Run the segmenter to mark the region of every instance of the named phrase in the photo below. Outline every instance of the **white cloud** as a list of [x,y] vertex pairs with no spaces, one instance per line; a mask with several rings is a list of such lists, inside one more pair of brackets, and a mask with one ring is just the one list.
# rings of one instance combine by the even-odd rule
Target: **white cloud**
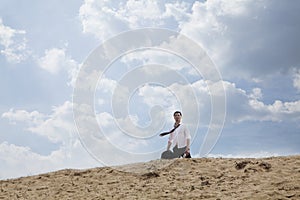
[[115,34],[128,29],[128,26],[121,17],[117,15],[116,11],[112,7],[113,2],[106,1],[102,1],[86,0],[84,4],[80,7],[79,16],[82,23],[84,33],[90,33],[94,35],[98,38],[102,40],[106,39],[110,37]]
[[[16,110],[12,109],[7,112],[2,114],[2,118],[7,118],[13,123],[23,123],[26,130],[43,137],[47,138],[50,142],[58,144],[59,148],[53,151],[48,155],[41,155],[35,152],[28,147],[24,146],[19,146],[6,142],[0,143],[0,151],[1,169],[0,178],[8,178],[36,174],[66,168],[83,168],[95,166],[100,164],[89,155],[88,155],[87,150],[83,147],[77,134],[74,122],[72,110],[72,102],[67,101],[63,104],[53,108],[51,114],[44,114],[37,111],[30,112],[23,110]],[[36,136],[31,136],[33,141]]]
[[104,93],[113,93],[117,85],[117,81],[112,79],[106,78],[104,74],[101,79],[99,81],[97,86],[97,90],[98,90]]
[[66,54],[66,49],[54,48],[50,49],[45,50],[45,54],[44,56],[37,59],[36,62],[39,67],[45,70],[54,75],[61,73],[59,72],[64,72],[66,71],[68,75],[68,80],[67,84],[70,86],[75,87],[75,85],[80,68],[80,63],[79,65],[76,61]]
[[[124,55],[121,59],[121,61],[129,66],[133,64],[134,62],[138,62],[144,65],[156,63],[167,66],[172,69],[175,70],[180,70],[187,66],[189,64],[181,58],[175,55],[170,54],[172,53],[165,52],[163,46],[161,50],[150,50],[138,51],[132,52],[129,54]],[[153,69],[152,69],[151,73],[157,73]],[[159,71],[158,70],[157,74],[161,73]],[[150,69],[152,68],[147,68]]]
[[[202,47],[195,42],[187,39],[181,35],[179,35],[175,37],[166,38],[166,40],[161,42],[158,46],[155,46],[156,49],[135,51],[122,57],[121,61],[129,66],[133,63],[139,62],[141,65],[145,65],[158,64],[163,65],[177,72],[185,77],[194,76],[203,76],[208,79],[215,79],[217,73],[216,68]],[[161,71],[157,71],[157,74],[161,73]],[[155,73],[152,69],[151,73]],[[196,71],[198,69],[199,73]],[[152,41],[156,41],[155,39]],[[188,73],[184,72],[187,71]]]
[[181,32],[194,39],[201,44],[202,44],[214,61],[220,68],[224,76],[231,77],[242,77],[252,79],[275,73],[285,71],[299,63],[299,57],[296,52],[300,51],[299,46],[295,45],[299,39],[300,29],[296,26],[299,15],[296,8],[299,8],[299,2],[293,2],[293,4],[287,4],[286,2],[264,1],[229,1],[210,0],[202,2],[196,1],[193,5],[191,14],[188,21],[180,23]]
[[38,65],[43,69],[53,74],[55,74],[61,71],[61,70],[65,70],[77,68],[77,63],[72,59],[67,56],[65,52],[67,50],[63,49],[54,48],[45,51],[45,55],[37,60]]
[[294,72],[293,79],[293,85],[299,92],[300,90],[300,69],[296,70],[298,69],[294,69],[293,72]]
[[56,150],[52,152],[48,155],[41,155],[32,151],[29,147],[21,146],[10,144],[6,142],[0,143],[0,159],[1,163],[0,168],[0,179],[14,178],[22,176],[26,176],[44,173],[51,171],[54,171],[67,168],[86,168],[95,167],[100,165],[100,163],[96,162],[83,148],[78,140],[73,140],[71,146],[61,146],[60,149]]
[[66,101],[63,105],[53,108],[52,113],[48,115],[40,113],[36,111],[29,112],[24,110],[19,110],[9,109],[11,110],[2,114],[2,118],[7,118],[11,122],[15,124],[18,122],[22,122],[26,124],[26,130],[27,130],[38,135],[43,136],[47,138],[52,142],[57,143],[65,142],[75,132],[74,129],[73,119],[72,112],[72,102]]
[[154,86],[147,84],[140,88],[139,87],[138,95],[142,97],[143,97],[144,101],[148,106],[152,107],[156,105],[159,105],[163,107],[164,108],[166,108],[170,106],[178,107],[180,106],[180,102],[178,102],[178,100],[175,95],[175,92],[171,90],[167,87],[158,86]]
[[253,88],[252,90],[252,94],[250,94],[250,97],[254,99],[262,99],[263,95],[262,96],[262,92],[260,88]]
[[123,31],[139,28],[148,27],[161,27],[165,26],[166,22],[172,18],[178,19],[186,16],[185,12],[188,8],[190,4],[182,2],[166,1],[148,1],[144,0],[140,1],[130,0],[126,1],[124,0],[116,2],[106,1],[102,1],[86,0],[84,4],[80,8],[79,16],[81,20],[83,28],[83,33],[90,33],[94,35],[101,40],[107,39]]
[[166,16],[173,16],[178,23],[182,23],[180,22],[183,21],[183,19],[187,19],[189,15],[189,10],[190,4],[189,3],[176,1],[177,2],[167,3],[165,4],[166,10],[164,14]]
[[[211,108],[211,94],[214,98],[218,98],[219,90],[224,86],[227,98],[226,102],[227,112],[226,119],[232,122],[255,121],[291,121],[299,119],[300,107],[300,101],[283,102],[279,100],[275,100],[272,104],[265,104],[263,101],[263,91],[259,88],[253,88],[252,93],[248,93],[241,88],[239,88],[233,83],[226,81],[213,82],[200,80],[191,84],[172,84],[170,87],[162,88],[155,86],[148,86],[142,87],[139,94],[148,106],[152,106],[156,104],[162,105],[165,109],[169,105],[179,105],[186,109],[184,113],[192,113],[192,111],[196,109],[195,105],[191,102],[193,94],[195,94],[199,102],[200,116],[206,116],[209,120],[212,110],[218,108]],[[192,88],[195,93],[187,93],[186,91]],[[208,123],[208,120],[202,119],[202,123]],[[187,121],[190,121],[189,116],[187,116]],[[175,100],[173,94],[177,96]],[[174,106],[169,108],[174,109]],[[211,91],[208,89],[214,89]]]
[[13,63],[18,63],[22,61],[27,59],[30,54],[30,52],[27,47],[27,41],[25,37],[26,31],[24,30],[17,30],[10,27],[4,25],[2,20],[0,17],[0,45],[4,47],[5,48],[1,49],[0,53],[5,56],[8,62]]
[[[157,151],[154,156],[151,150],[150,153],[147,144],[149,142],[142,139],[137,139],[143,134],[137,126],[131,124],[131,120],[135,118],[135,116],[129,116],[128,113],[126,118],[117,117],[114,113],[102,112],[96,114],[96,120],[92,108],[88,105],[81,105],[75,107],[76,111],[78,109],[80,113],[75,114],[75,118],[78,132],[82,141],[87,149],[100,161],[107,165],[116,165],[140,161],[140,162],[150,158],[158,158]],[[155,137],[150,139],[155,141]],[[151,132],[151,129],[145,130]],[[152,145],[150,147],[154,148]]]
[[[259,151],[261,152],[242,153],[236,154],[208,154],[207,158],[208,157],[217,158],[265,158],[270,157],[283,156],[287,156],[287,155],[279,153],[269,152],[263,151]],[[195,155],[195,157],[200,157],[196,155]]]
[[[105,163],[115,165],[152,160],[159,158],[160,153],[165,147],[165,142],[161,140],[157,137],[158,133],[161,131],[162,125],[156,125],[161,123],[164,117],[160,115],[163,114],[157,110],[152,114],[153,120],[149,126],[145,127],[141,127],[134,122],[135,121],[139,120],[137,116],[129,115],[124,118],[116,118],[113,114],[104,112],[97,115],[97,119],[102,133],[105,137],[105,142],[99,143],[103,146],[99,147],[99,148],[102,155],[97,154],[96,156],[101,159]],[[109,152],[109,157],[102,152]],[[89,143],[86,144],[90,147],[92,146]]]
[[45,135],[50,141],[55,142],[63,142],[73,135],[75,131],[74,127],[74,123],[72,119],[73,115],[72,110],[72,103],[68,101],[63,104],[63,105],[56,107],[53,108],[53,113],[47,117],[47,119],[43,121],[43,122],[32,127],[29,127],[28,130],[34,133],[41,135]]
[[[183,111],[184,121],[190,128],[191,133],[198,133],[197,127],[198,119],[200,119],[199,125],[203,132],[205,127],[214,130],[221,130],[223,125],[221,122],[222,116],[219,107],[222,103],[219,98],[219,90],[224,87],[227,97],[227,110],[226,119],[227,123],[258,122],[263,122],[267,121],[278,122],[282,121],[287,122],[294,122],[299,120],[300,106],[300,101],[283,102],[278,100],[271,104],[267,104],[263,102],[263,93],[261,88],[255,88],[249,93],[238,87],[233,83],[226,81],[213,82],[209,81],[200,80],[190,84],[179,84],[175,83],[168,86],[162,86],[147,84],[138,88],[138,94],[142,101],[137,104],[133,104],[143,108],[143,110],[149,110],[156,105],[162,106],[160,111],[164,111],[165,115],[158,117],[153,117],[154,121],[159,119],[166,120],[169,127],[172,122],[171,114],[180,107],[179,109]],[[139,130],[138,123],[141,119],[136,115],[130,116],[128,112],[129,106],[120,108],[126,113],[119,117],[107,113],[98,115],[98,121],[101,126],[103,125],[103,132],[109,134],[108,138],[119,147],[123,147],[129,151],[135,149],[137,152],[142,145],[139,143],[135,143],[136,145],[129,148],[123,146],[129,141],[125,138],[119,141],[115,138],[121,138],[119,134],[124,131],[137,137],[151,134],[151,128],[148,127],[148,132],[143,132]],[[198,101],[199,105],[192,101],[194,93]],[[215,107],[212,106],[211,98],[215,98]],[[212,115],[216,119],[215,123],[211,124]],[[186,92],[191,89],[196,93]],[[121,101],[128,101],[127,97]],[[216,110],[215,114],[212,110]],[[146,147],[148,145],[142,144]]]
[[262,100],[263,93],[262,93],[260,88],[254,88],[252,93],[247,94],[247,92],[240,88],[238,88],[232,83],[224,81],[223,84],[225,88],[227,95],[227,119],[233,122],[252,121],[288,121],[299,120],[300,106],[300,101],[283,102],[279,100],[275,100],[273,104],[265,104]]
[[[223,115],[220,112],[219,106],[223,103],[219,96],[221,94],[220,90],[225,90],[227,98],[226,103],[226,119],[228,122],[239,123],[246,121],[272,121],[276,122],[283,121],[294,121],[299,119],[300,107],[300,101],[288,101],[284,102],[280,100],[275,100],[273,103],[269,104],[264,103],[262,89],[256,87],[249,93],[228,81],[219,81],[217,82],[207,81],[202,80],[202,79],[190,84],[181,84],[177,83],[162,86],[153,84],[148,84],[138,87],[137,93],[142,102],[139,102],[141,106],[145,106],[144,109],[148,109],[158,105],[166,112],[172,113],[174,110],[183,109],[183,113],[189,113],[184,117],[185,121],[191,124],[196,124],[195,120],[200,116],[201,120],[200,119],[201,126],[205,127],[209,125],[213,110],[218,110],[214,114],[216,118],[221,120]],[[113,108],[116,110],[121,110],[125,112],[121,116],[116,115],[116,118],[128,116],[128,111],[129,105],[124,103],[129,101],[130,92],[126,90],[126,94],[124,94],[119,91],[117,96],[115,96],[117,104],[122,106]],[[212,105],[212,98],[214,98],[215,105]],[[124,86],[123,91],[128,87]],[[109,101],[109,99],[105,99],[104,101]],[[125,119],[125,122],[122,126],[127,123]],[[123,109],[125,105],[127,109]],[[196,112],[198,108],[200,111]],[[211,106],[217,106],[214,108]]]
[[132,0],[128,0],[125,5],[121,7],[119,13],[120,13],[122,17],[126,17],[127,22],[128,21],[132,28],[135,28],[143,23],[147,24],[148,23],[154,23],[157,19],[159,22],[162,17],[162,13],[164,12],[163,7],[164,5],[158,1],[150,1],[144,0],[138,1]]
[[2,117],[5,118],[9,119],[9,120],[12,124],[16,124],[17,121],[30,122],[33,124],[39,124],[45,117],[45,116],[37,111],[27,112],[29,111],[22,110],[18,110],[10,109],[9,111],[2,114]]

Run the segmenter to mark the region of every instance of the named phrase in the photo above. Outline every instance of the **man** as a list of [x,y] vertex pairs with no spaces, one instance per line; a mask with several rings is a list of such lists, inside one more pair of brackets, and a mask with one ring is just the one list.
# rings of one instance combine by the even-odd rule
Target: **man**
[[[163,152],[161,158],[166,159],[176,158],[183,157],[190,157],[190,144],[191,138],[190,133],[188,129],[185,125],[181,123],[182,113],[179,111],[175,111],[173,115],[175,121],[174,128],[170,131],[166,133],[162,133],[161,136],[168,134],[170,134],[167,147],[167,151]],[[172,146],[173,148],[173,152],[169,151]]]

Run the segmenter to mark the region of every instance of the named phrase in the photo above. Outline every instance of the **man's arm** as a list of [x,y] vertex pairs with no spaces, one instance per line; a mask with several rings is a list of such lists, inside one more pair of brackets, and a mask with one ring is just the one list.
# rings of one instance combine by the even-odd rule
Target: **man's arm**
[[190,154],[190,146],[191,136],[188,128],[186,127],[185,126],[186,130],[185,128],[186,143],[186,152],[189,152]]
[[187,139],[186,152],[190,152],[190,139],[189,138]]
[[171,146],[172,142],[168,141],[167,150],[168,151],[169,151]]

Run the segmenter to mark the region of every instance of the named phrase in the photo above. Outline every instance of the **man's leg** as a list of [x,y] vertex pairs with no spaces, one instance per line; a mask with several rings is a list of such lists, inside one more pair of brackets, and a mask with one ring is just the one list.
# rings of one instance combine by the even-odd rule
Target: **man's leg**
[[174,153],[172,151],[168,150],[169,151],[164,151],[161,155],[161,159],[173,159],[174,157]]
[[178,148],[176,145],[173,149],[174,154],[174,158],[179,158],[184,154],[186,147]]

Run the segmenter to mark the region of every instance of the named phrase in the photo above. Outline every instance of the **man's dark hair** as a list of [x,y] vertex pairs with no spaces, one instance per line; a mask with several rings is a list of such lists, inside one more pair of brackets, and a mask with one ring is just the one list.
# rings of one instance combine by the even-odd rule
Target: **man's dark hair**
[[182,115],[183,114],[179,111],[175,111],[173,115],[174,117],[175,115],[175,114],[179,113],[181,117]]

